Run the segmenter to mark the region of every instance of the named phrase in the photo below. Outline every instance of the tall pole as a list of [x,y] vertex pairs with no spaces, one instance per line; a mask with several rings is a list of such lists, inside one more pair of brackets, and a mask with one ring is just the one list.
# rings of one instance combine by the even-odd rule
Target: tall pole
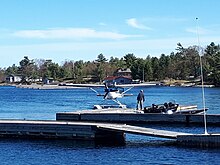
[[204,87],[203,72],[203,67],[201,55],[200,50],[201,45],[200,45],[199,30],[198,22],[198,18],[196,18],[197,26],[197,30],[198,44],[198,48],[200,63],[201,80],[202,86],[202,98],[203,106],[204,114],[203,112],[204,116],[203,115],[204,119],[204,133],[207,135],[208,134],[207,129],[206,117],[206,113],[205,106],[206,108],[205,101]]

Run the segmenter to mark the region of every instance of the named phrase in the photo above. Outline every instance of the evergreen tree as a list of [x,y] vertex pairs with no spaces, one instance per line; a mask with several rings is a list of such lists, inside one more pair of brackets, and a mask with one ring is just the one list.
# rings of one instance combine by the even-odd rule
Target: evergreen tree
[[127,68],[131,68],[133,64],[137,58],[135,57],[133,53],[130,53],[124,56],[124,60],[126,64],[126,66]]
[[153,76],[154,80],[160,80],[161,74],[160,76],[161,73],[159,71],[160,66],[159,65],[159,61],[157,57],[152,57],[151,61],[152,67],[153,68],[152,71]]
[[144,73],[144,79],[145,77],[144,81],[149,81],[153,80],[153,73],[151,61],[151,56],[150,58],[149,54],[145,60]]
[[215,85],[220,86],[220,47],[219,45],[215,45],[213,41],[210,45],[209,44],[205,50],[205,52],[204,56],[205,60],[203,61],[206,61],[205,64],[206,74],[205,75],[206,80],[208,80],[215,84]]
[[96,61],[97,63],[97,71],[96,69],[97,76],[99,80],[100,84],[104,78],[106,74],[105,64],[107,61],[107,60],[103,54],[101,54],[103,53],[99,54]]
[[31,60],[27,57],[29,56],[24,56],[24,59],[20,61],[19,71],[18,71],[22,76],[22,83],[26,83],[27,80],[31,78],[32,78],[33,68],[34,70],[34,64],[33,60]]

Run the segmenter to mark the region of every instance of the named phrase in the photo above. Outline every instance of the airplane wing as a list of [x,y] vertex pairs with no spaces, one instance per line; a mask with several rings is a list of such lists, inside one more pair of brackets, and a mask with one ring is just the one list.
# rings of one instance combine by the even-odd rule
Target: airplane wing
[[[105,85],[103,84],[76,84],[70,83],[66,83],[64,84],[60,84],[58,85],[63,86],[78,87],[86,87],[90,88],[91,86],[91,88],[100,87],[105,87]],[[158,84],[152,83],[143,83],[139,84],[124,84],[114,85],[117,87],[125,87],[123,88],[130,87],[140,87],[151,86],[155,86]]]
[[98,97],[99,96],[104,96],[104,94],[100,94],[99,92],[94,89],[90,87],[89,89],[90,89],[96,93]]
[[138,84],[120,84],[115,86],[118,87],[125,87],[123,88],[128,87],[144,87],[151,86],[155,86],[158,84],[154,83],[142,83]]
[[121,93],[125,96],[129,94],[124,94],[128,91],[130,90],[135,86],[133,86],[129,88],[123,92]]
[[90,88],[99,87],[106,87],[104,85],[92,84],[77,84],[70,83],[66,84],[60,84],[60,86],[64,86],[77,87],[86,87]]

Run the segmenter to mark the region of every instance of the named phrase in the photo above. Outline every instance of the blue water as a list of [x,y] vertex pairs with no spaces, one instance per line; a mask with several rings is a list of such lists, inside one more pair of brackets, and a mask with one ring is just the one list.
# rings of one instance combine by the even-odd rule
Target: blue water
[[[126,146],[109,146],[97,145],[92,142],[78,141],[48,140],[27,140],[5,139],[0,139],[0,164],[48,164],[106,164],[193,164],[220,164],[220,149],[210,149],[188,148],[177,146],[172,141],[158,138],[126,134]],[[95,104],[103,102],[102,97],[97,97],[95,93],[88,89],[51,90],[44,90],[22,89],[11,87],[0,87],[0,119],[25,119],[54,120],[56,112],[69,111],[75,111],[85,109],[90,109]],[[187,105],[195,104],[202,108],[202,101],[201,88],[164,87],[145,87],[144,90],[146,99],[145,106],[155,103],[161,103],[169,101],[175,101],[180,104]],[[209,109],[207,114],[220,114],[220,88],[205,88],[206,105]],[[177,126],[169,125],[146,125],[149,127],[186,132],[203,133],[203,127],[190,126],[186,127],[181,125]],[[141,88],[134,88],[128,93],[133,93],[134,96],[122,98],[120,101],[127,104],[129,107],[134,108],[136,104],[136,96]],[[220,132],[220,127],[208,127],[208,132]],[[101,93],[103,89],[99,88],[98,89]]]

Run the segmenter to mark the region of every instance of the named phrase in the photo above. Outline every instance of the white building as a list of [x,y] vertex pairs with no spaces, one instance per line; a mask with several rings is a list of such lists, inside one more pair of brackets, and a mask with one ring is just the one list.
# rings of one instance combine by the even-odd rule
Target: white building
[[8,75],[6,78],[6,82],[9,83],[17,83],[21,82],[22,78],[21,76],[10,74],[12,75]]

